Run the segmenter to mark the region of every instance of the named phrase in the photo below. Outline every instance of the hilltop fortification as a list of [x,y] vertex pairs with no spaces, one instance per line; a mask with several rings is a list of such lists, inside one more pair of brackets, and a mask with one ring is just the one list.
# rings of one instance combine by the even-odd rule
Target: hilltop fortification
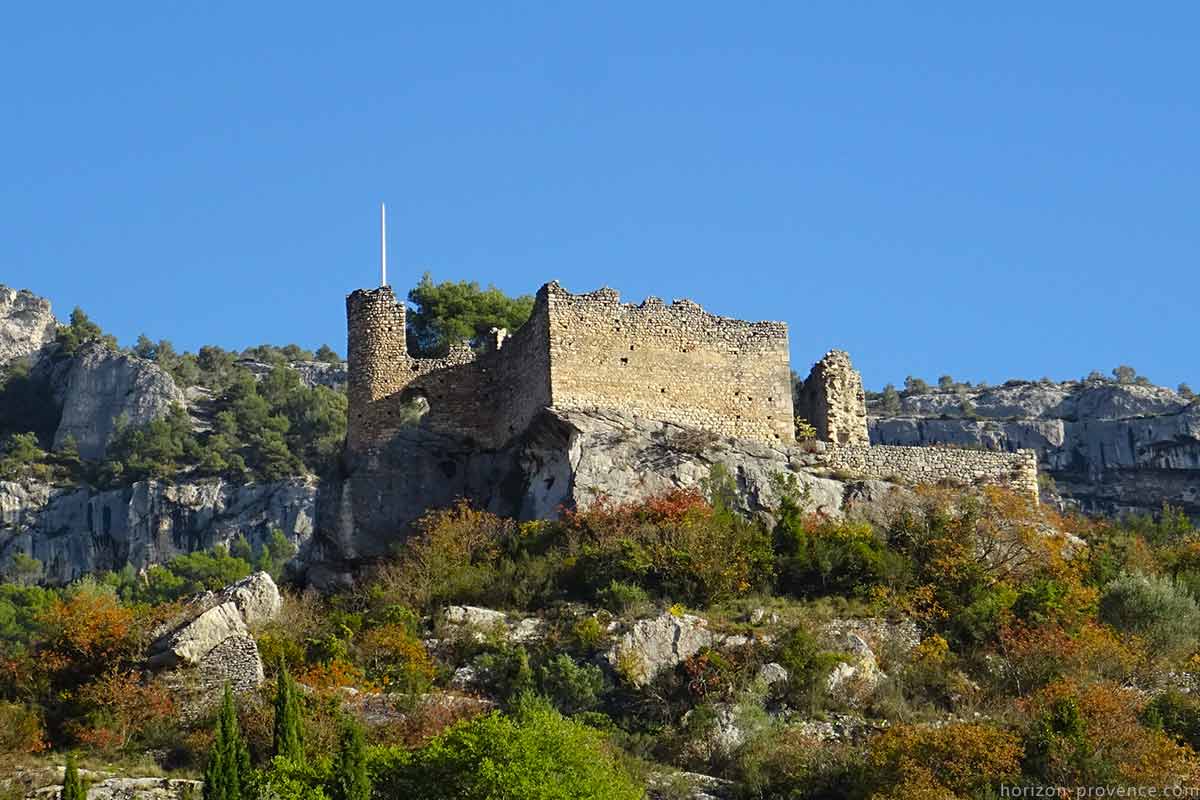
[[[769,509],[774,476],[787,472],[807,486],[818,507],[839,514],[865,478],[900,483],[1008,483],[1035,498],[1037,494],[1036,461],[1030,453],[870,446],[862,380],[845,352],[831,350],[793,392],[787,326],[779,322],[747,322],[711,314],[689,300],[623,303],[612,288],[574,295],[553,281],[538,290],[530,318],[515,333],[494,329],[484,342],[460,343],[441,358],[415,358],[406,347],[406,309],[387,286],[348,295],[348,428],[344,478],[327,491],[320,528],[332,533],[330,549],[342,563],[385,553],[425,511],[465,499],[492,512],[529,519],[556,515],[564,508],[582,508],[599,498],[634,499],[675,487],[699,486],[714,463],[722,463],[756,501],[746,511]],[[807,418],[816,432],[816,441],[796,442],[796,416]]]
[[441,358],[416,358],[407,353],[405,309],[388,287],[356,291],[347,298],[349,373],[348,447],[352,453],[362,453],[387,442],[417,417],[431,430],[467,438],[486,449],[497,449],[525,430],[540,410],[611,410],[738,438],[785,445],[795,441],[787,329],[781,322],[747,322],[714,315],[685,299],[667,304],[653,297],[640,304],[623,304],[612,288],[574,295],[552,281],[538,291],[530,319],[513,335],[497,329],[478,353],[464,342]]

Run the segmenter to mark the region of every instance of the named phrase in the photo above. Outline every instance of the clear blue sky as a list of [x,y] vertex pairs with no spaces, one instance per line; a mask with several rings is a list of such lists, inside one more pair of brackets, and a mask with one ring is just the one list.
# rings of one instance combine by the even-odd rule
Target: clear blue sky
[[142,332],[191,350],[205,342],[239,348],[260,342],[345,345],[343,295],[377,282],[377,203],[389,202],[392,284],[405,291],[427,269],[438,279],[476,279],[522,294],[555,277],[574,292],[611,284],[627,299],[691,297],[718,314],[790,322],[794,366],[802,370],[832,346],[849,350],[870,386],[948,373],[962,379],[1067,378],[1128,362],[1159,383],[1200,382],[1196,345],[1199,289],[1200,7],[1190,3],[829,3],[145,3],[10,4],[0,27],[0,282],[49,296],[61,318],[78,304],[127,344]]

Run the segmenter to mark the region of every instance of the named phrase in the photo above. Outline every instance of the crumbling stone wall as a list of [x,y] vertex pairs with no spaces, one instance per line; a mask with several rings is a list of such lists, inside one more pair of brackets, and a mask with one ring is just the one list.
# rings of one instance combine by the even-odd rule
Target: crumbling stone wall
[[405,310],[388,286],[372,290],[358,290],[347,297],[348,341],[348,420],[347,443],[352,453],[391,439],[400,429],[419,420],[432,430],[468,438],[485,448],[497,447],[525,428],[536,412],[550,404],[547,333],[544,308],[512,336],[493,338],[491,347],[478,355],[465,342],[456,345],[442,358],[412,358],[406,349]]
[[958,485],[1000,484],[1038,500],[1037,451],[1022,449],[1014,453],[970,450],[940,447],[871,446],[862,444],[846,445],[830,444],[826,448],[820,463],[830,468],[858,477],[883,479],[912,484],[937,484],[946,482]]
[[564,409],[609,408],[742,438],[788,443],[794,440],[786,325],[779,323],[749,323],[709,314],[690,301],[676,301],[668,306],[654,298],[638,306],[621,304],[611,288],[576,296],[551,282],[538,291],[530,319],[515,333],[494,332],[477,355],[464,342],[439,359],[412,358],[407,352],[404,308],[388,287],[353,292],[347,299],[348,342],[348,448],[356,453],[387,440],[419,418],[428,429],[470,438],[484,448],[497,448],[526,429],[539,410],[551,406]]
[[842,350],[832,350],[815,364],[796,396],[796,414],[806,419],[817,430],[817,439],[838,444],[869,444],[865,395],[860,374],[853,368],[849,355]]
[[693,302],[679,299],[668,305],[653,297],[638,305],[621,304],[618,293],[610,288],[575,296],[551,282],[538,295],[547,301],[550,331],[549,342],[552,406],[563,410],[610,409],[735,437],[777,443],[791,443],[794,437],[787,327],[781,322],[747,322],[709,314]]

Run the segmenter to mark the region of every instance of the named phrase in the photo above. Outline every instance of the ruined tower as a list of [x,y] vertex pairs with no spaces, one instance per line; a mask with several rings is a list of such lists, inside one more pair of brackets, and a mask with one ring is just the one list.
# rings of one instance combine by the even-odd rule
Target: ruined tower
[[854,369],[847,352],[833,349],[815,364],[796,397],[796,414],[808,420],[816,430],[818,440],[836,444],[869,444],[865,395],[860,374]]

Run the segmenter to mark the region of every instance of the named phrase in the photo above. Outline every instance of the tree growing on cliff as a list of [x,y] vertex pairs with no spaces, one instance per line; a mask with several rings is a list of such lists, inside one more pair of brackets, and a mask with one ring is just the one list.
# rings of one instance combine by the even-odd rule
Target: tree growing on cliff
[[427,272],[416,287],[409,292],[407,299],[417,307],[407,315],[409,349],[415,356],[443,356],[452,344],[467,339],[477,346],[491,328],[504,328],[511,332],[517,330],[531,315],[534,300],[532,296],[509,297],[491,284],[485,290],[475,281],[467,281],[435,283]]
[[1195,399],[1196,395],[1195,393],[1187,383],[1180,383],[1177,389],[1177,393],[1185,400],[1191,400]]
[[1112,374],[1120,384],[1131,384],[1135,382],[1138,376],[1137,370],[1133,367],[1128,365],[1120,365],[1112,370]]
[[217,723],[215,739],[204,774],[203,800],[241,800],[243,787],[250,776],[250,765],[249,752],[241,736],[232,691],[227,683]]
[[894,385],[890,383],[884,387],[881,397],[881,407],[884,413],[891,414],[898,414],[901,409],[901,399],[899,393]]
[[70,316],[69,324],[59,327],[56,336],[56,342],[60,345],[61,351],[64,355],[71,356],[85,343],[91,341],[99,341],[114,351],[119,349],[116,339],[112,335],[104,333],[100,326],[91,320],[81,308],[75,307]]

